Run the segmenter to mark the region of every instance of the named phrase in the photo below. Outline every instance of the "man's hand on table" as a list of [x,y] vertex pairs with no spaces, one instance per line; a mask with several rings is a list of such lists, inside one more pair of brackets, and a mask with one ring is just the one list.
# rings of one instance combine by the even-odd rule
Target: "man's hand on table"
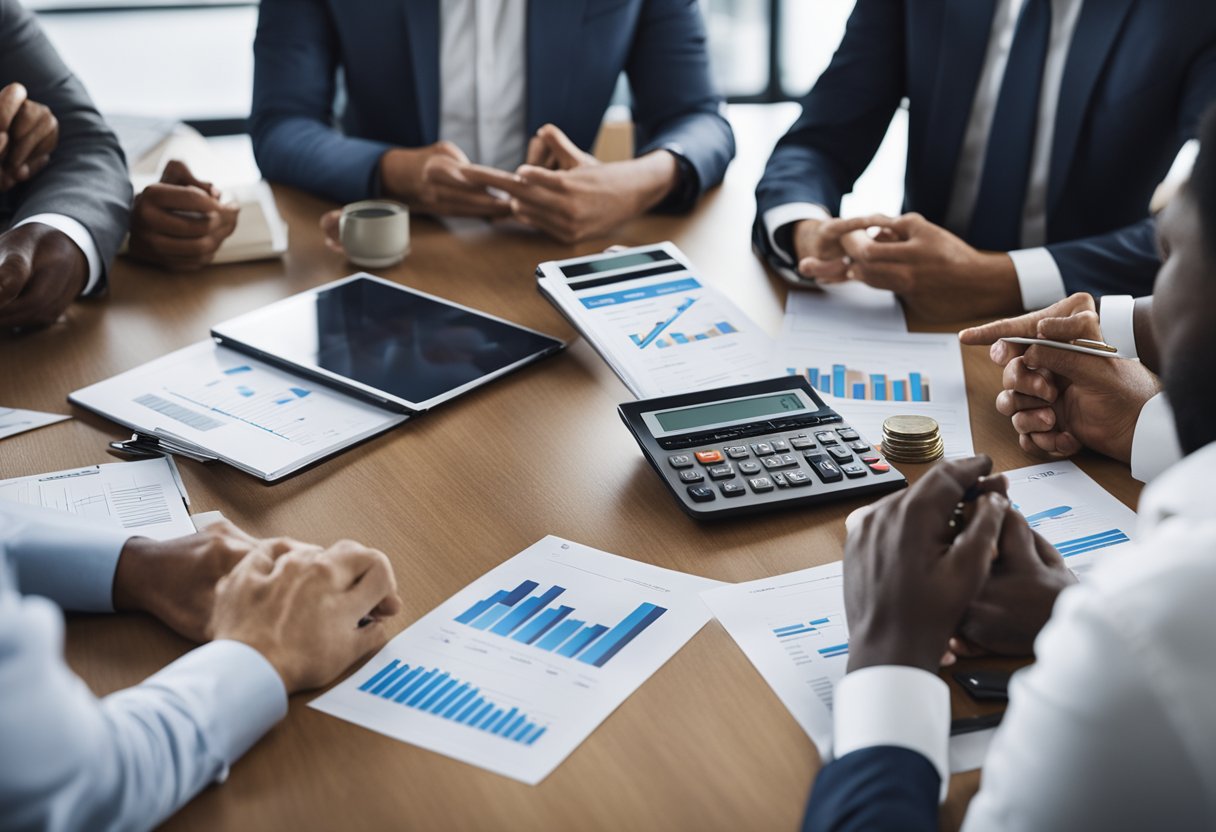
[[1003,389],[996,401],[997,412],[1010,417],[1023,450],[1058,456],[1071,456],[1086,446],[1122,462],[1130,462],[1132,442],[1141,408],[1162,389],[1159,379],[1140,362],[1089,355],[1042,346],[1011,345],[1000,340],[1005,337],[1028,337],[1067,342],[1079,338],[1094,340],[1103,339],[1093,297],[1082,293],[1067,298],[1041,311],[961,331],[959,340],[969,345],[990,345],[992,361],[1004,366]]
[[73,240],[56,228],[33,221],[0,234],[0,330],[48,326],[56,322],[76,297],[84,290],[88,277],[88,264],[85,254]]

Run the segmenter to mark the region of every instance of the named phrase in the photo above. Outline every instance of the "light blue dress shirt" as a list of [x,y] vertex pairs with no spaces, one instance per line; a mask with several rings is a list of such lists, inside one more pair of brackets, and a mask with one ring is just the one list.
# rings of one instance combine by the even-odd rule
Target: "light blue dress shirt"
[[66,665],[62,655],[63,617],[59,607],[95,612],[110,611],[113,577],[127,534],[77,522],[73,516],[0,502],[0,830],[143,830],[159,824],[206,786],[226,778],[229,767],[287,712],[287,695],[277,671],[255,649],[234,641],[217,641],[194,650],[136,686],[98,699]]

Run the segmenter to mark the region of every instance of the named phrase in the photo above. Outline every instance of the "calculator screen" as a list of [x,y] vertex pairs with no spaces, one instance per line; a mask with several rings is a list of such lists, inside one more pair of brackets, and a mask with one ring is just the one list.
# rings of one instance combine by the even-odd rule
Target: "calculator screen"
[[748,419],[754,419],[808,410],[807,406],[800,397],[791,392],[775,395],[741,399],[655,413],[654,417],[664,431],[680,431]]

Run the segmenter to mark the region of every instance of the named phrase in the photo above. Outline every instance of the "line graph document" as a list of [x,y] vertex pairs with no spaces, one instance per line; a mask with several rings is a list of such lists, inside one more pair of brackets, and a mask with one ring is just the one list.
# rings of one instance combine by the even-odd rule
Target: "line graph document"
[[196,530],[190,519],[182,491],[168,458],[160,458],[122,463],[98,465],[0,481],[0,499],[21,504],[67,512],[87,520],[123,529],[134,534],[160,540],[193,534]]
[[386,735],[533,785],[545,778],[628,697],[688,641],[710,618],[699,593],[718,583],[620,557],[550,535],[473,582],[397,636],[361,669],[311,703],[312,707]]

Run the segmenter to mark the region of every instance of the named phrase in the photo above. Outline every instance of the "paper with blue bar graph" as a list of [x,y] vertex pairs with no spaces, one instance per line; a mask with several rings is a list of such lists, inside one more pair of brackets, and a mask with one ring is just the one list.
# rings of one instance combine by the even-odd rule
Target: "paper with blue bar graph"
[[370,729],[531,784],[539,783],[635,690],[692,637],[711,617],[699,594],[719,583],[620,557],[550,535],[478,579],[397,636],[359,671],[312,703],[315,708]]
[[[767,579],[715,588],[702,595],[711,610],[823,754],[829,751],[833,733],[832,710],[835,685],[847,671],[848,633],[843,594],[842,562],[838,562]],[[1010,499],[1031,525],[1060,551],[1069,567],[1081,578],[1099,562],[1126,548],[1134,534],[1136,515],[1069,461],[1060,461],[1007,472]],[[980,767],[993,730],[951,737],[950,768],[956,772]]]

